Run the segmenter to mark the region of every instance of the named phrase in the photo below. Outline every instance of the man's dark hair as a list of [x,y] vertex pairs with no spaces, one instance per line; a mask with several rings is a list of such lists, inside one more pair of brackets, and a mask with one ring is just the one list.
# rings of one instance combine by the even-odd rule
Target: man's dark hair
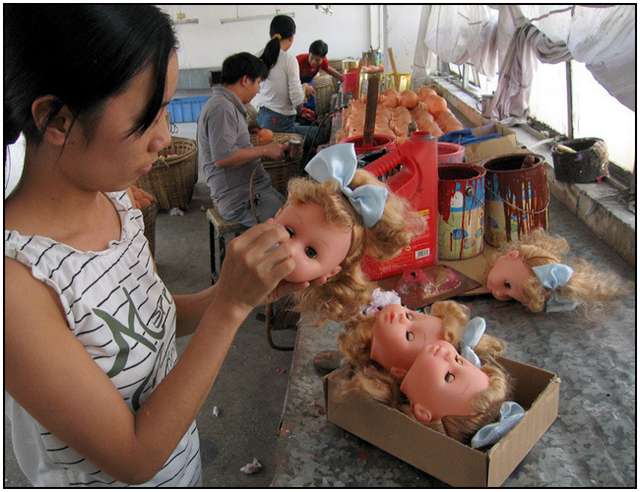
[[225,59],[222,66],[222,75],[221,80],[222,84],[227,85],[235,84],[245,75],[254,82],[258,77],[264,80],[268,75],[268,71],[263,61],[259,58],[247,52],[242,52],[230,56]]
[[309,51],[312,55],[317,56],[323,58],[327,55],[328,51],[328,45],[324,41],[320,40],[316,40],[309,46]]

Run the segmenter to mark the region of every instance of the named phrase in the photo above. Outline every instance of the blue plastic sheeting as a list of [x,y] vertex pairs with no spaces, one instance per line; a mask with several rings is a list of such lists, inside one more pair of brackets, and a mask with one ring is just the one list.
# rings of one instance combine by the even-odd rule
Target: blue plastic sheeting
[[192,96],[194,97],[176,98],[171,101],[168,106],[168,110],[170,114],[170,119],[171,123],[182,123],[197,122],[198,117],[200,112],[210,96]]

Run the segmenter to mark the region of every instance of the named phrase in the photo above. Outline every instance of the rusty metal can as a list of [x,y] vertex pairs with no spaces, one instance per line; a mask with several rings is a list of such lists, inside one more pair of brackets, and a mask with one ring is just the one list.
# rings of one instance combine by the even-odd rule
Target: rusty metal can
[[288,152],[289,160],[298,160],[302,158],[303,152],[303,141],[302,137],[291,137],[288,142],[289,147],[288,148]]

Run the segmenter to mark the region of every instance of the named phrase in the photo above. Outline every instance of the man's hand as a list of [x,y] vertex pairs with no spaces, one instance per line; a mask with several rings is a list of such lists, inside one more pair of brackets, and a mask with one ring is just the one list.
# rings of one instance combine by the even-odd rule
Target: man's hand
[[282,160],[284,152],[288,147],[288,144],[280,144],[276,142],[259,147],[262,151],[262,156],[268,158],[272,160]]

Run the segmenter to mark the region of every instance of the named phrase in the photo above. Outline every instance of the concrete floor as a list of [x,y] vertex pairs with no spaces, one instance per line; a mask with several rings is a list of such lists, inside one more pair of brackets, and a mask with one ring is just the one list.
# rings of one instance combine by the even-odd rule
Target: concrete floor
[[[268,345],[264,324],[255,320],[255,316],[250,316],[240,329],[223,365],[220,373],[197,419],[200,437],[203,472],[203,485],[209,487],[265,487],[270,484],[275,468],[275,445],[286,389],[292,352],[273,351]],[[182,216],[172,216],[166,211],[159,213],[156,224],[156,260],[160,275],[173,293],[195,292],[210,285],[210,271],[208,226],[204,211],[210,202],[206,184],[198,182],[189,210]],[[5,416],[4,432],[4,487],[29,487],[29,483],[22,473],[14,457],[9,424]],[[255,475],[246,475],[239,470],[242,466],[252,461],[254,456],[260,461],[264,468]],[[295,337],[295,331],[281,331],[274,334],[279,344],[291,345]],[[195,124],[180,124],[177,135],[189,138],[195,137]],[[182,351],[188,342],[188,338],[178,340],[178,350]],[[214,405],[220,409],[220,415],[216,418],[212,412]]]

